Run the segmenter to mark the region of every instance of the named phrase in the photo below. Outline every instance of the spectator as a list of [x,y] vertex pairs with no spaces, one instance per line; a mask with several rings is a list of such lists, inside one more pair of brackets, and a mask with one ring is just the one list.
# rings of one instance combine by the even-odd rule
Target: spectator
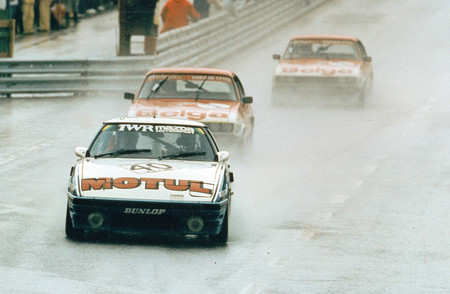
[[160,6],[160,2],[161,1],[157,0],[155,7],[154,13],[153,15],[153,19],[152,34],[156,36],[158,36],[159,27],[160,21],[159,22],[159,17],[161,10]]
[[157,0],[153,11],[153,15],[151,27],[151,30],[147,32],[147,33],[144,40],[144,52],[147,54],[156,55],[157,53],[157,41],[159,26],[160,3],[158,0]]
[[65,28],[69,25],[66,21],[66,17],[67,13],[66,4],[63,3],[63,0],[54,0],[50,10],[52,15],[51,20],[51,25],[52,29],[56,30]]
[[16,20],[16,33],[20,34],[23,33],[23,29],[22,12],[22,7],[21,9],[22,4],[22,0],[10,0],[10,5],[11,17]]
[[163,28],[160,33],[162,33],[178,28],[188,25],[189,21],[189,18],[196,20],[200,19],[200,15],[195,9],[193,5],[187,0],[168,0],[162,9],[161,13],[161,17],[163,21]]
[[195,9],[198,11],[201,16],[201,18],[205,18],[209,16],[211,4],[215,4],[213,5],[219,10],[223,8],[222,0],[194,0],[193,4]]
[[87,0],[79,0],[78,11],[78,17],[83,17],[86,12],[87,6]]
[[23,18],[23,22],[24,34],[30,34],[34,33],[34,20],[35,16],[34,11],[34,6],[35,0],[23,0],[22,8]]
[[[3,0],[4,1],[3,8],[1,4],[0,5],[0,10],[3,9],[9,9],[10,13],[10,17],[13,18],[18,5],[18,0]],[[0,0],[0,4],[2,1],[2,0]],[[7,3],[9,3],[9,7],[8,5]]]
[[51,0],[39,0],[39,31],[46,32],[50,31],[50,10]]
[[78,19],[79,8],[80,4],[80,0],[65,0],[66,10],[67,8],[66,17],[66,22],[68,27],[70,24],[70,20],[72,14],[72,18],[75,25],[77,25],[79,20]]

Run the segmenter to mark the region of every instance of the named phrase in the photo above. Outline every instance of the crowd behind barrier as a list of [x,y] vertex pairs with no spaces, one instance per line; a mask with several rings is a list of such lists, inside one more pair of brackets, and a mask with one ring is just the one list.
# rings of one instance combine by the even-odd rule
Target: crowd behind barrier
[[[118,0],[0,0],[0,11],[3,10],[9,11],[10,18],[16,20],[16,36],[26,35],[64,29],[77,25],[83,18],[97,15],[106,10],[117,8]],[[173,28],[178,28],[207,17],[223,10],[235,14],[236,7],[261,0],[150,0],[158,3],[155,13],[155,25],[157,29],[160,22],[164,25],[167,13],[164,12],[164,8],[172,2],[187,2],[192,6],[193,10],[189,15],[183,17],[183,12],[176,13],[175,17],[179,23],[180,16],[188,19],[181,24]],[[158,31],[163,32],[170,30],[160,26]]]
[[[15,19],[16,25],[16,35],[18,36],[63,29],[77,25],[80,19],[100,13],[106,10],[117,6],[117,0],[0,0],[0,8],[4,10],[9,10],[9,18]],[[2,8],[1,1],[5,1]]]

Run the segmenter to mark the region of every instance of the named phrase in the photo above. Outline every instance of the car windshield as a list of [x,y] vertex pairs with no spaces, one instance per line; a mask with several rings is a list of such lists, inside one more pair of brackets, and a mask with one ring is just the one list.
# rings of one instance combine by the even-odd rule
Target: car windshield
[[330,59],[353,60],[359,60],[360,58],[356,44],[350,41],[332,40],[305,40],[292,40],[289,45],[284,54],[282,59]]
[[217,75],[205,75],[183,74],[154,74],[147,77],[139,94],[138,98],[143,99],[161,98],[168,99],[184,99],[207,100],[237,101],[236,91],[232,80],[230,77]]
[[89,156],[97,158],[101,157],[106,158],[138,158],[187,160],[206,161],[215,161],[215,150],[211,142],[204,129],[200,127],[195,127],[172,125],[127,124],[107,124],[102,128],[89,149]]

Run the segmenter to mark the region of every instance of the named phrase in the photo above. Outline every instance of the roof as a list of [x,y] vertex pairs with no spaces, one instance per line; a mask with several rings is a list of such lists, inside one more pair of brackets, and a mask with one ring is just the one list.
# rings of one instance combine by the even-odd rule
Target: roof
[[329,39],[336,40],[347,40],[356,42],[359,40],[356,37],[348,35],[343,35],[323,34],[310,34],[308,35],[299,35],[292,38],[291,40],[304,39],[309,39],[307,40],[316,39],[322,39],[331,40]]
[[147,74],[147,75],[152,74],[164,74],[168,73],[183,74],[201,74],[218,75],[222,75],[232,77],[234,76],[234,73],[230,71],[221,69],[208,68],[192,67],[160,67],[162,68],[157,68],[150,70]]
[[106,124],[124,123],[147,124],[151,124],[174,125],[178,125],[194,127],[205,127],[205,125],[204,124],[200,122],[183,119],[170,119],[164,118],[144,117],[121,117],[112,119],[103,122]]

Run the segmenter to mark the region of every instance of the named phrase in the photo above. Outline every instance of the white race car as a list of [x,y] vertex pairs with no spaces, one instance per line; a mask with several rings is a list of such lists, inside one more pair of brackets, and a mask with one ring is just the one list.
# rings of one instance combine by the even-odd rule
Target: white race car
[[74,153],[80,158],[72,168],[67,192],[66,235],[70,238],[77,239],[82,237],[85,230],[102,230],[143,232],[163,234],[206,235],[215,243],[226,243],[228,235],[228,218],[231,203],[233,175],[227,162],[230,154],[226,151],[220,151],[211,133],[203,123],[185,120],[141,117],[139,118],[121,118],[105,121],[89,148],[77,147]]

